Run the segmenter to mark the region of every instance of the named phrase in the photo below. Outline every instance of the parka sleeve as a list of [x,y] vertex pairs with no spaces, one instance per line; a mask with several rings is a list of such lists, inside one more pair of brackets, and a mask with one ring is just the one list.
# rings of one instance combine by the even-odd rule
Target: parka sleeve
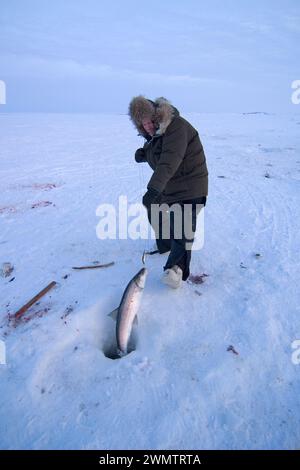
[[175,173],[183,160],[185,155],[188,143],[186,126],[182,125],[182,123],[175,123],[173,127],[171,122],[163,138],[161,155],[157,166],[147,186],[148,189],[152,188],[161,193],[164,189],[166,185]]

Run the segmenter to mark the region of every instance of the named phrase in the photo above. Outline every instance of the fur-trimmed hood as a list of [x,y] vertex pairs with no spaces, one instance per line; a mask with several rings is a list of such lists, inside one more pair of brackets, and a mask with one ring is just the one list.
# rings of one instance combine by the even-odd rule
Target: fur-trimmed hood
[[159,97],[154,101],[148,99],[141,95],[139,95],[130,101],[128,114],[139,134],[146,138],[148,135],[142,125],[142,120],[146,118],[152,119],[154,122],[157,130],[155,135],[160,135],[164,134],[168,126],[175,117],[179,116],[179,112],[168,100],[163,97]]

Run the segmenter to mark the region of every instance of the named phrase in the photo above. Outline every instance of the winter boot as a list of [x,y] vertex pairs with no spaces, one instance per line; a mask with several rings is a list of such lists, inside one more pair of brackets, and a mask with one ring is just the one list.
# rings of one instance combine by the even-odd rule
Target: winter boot
[[182,276],[183,272],[181,268],[179,266],[175,265],[171,268],[165,270],[162,278],[162,282],[172,288],[176,289],[180,287],[182,280]]

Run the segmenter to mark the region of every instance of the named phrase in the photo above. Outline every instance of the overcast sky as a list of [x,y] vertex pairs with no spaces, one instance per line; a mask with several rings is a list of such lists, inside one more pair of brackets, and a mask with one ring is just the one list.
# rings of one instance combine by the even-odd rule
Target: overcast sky
[[0,105],[0,111],[109,112],[126,113],[131,97],[141,93],[153,99],[164,95],[181,110],[188,112],[299,111],[300,107],[291,103],[291,82],[300,78],[300,0],[155,0],[149,1],[131,0],[0,0],[0,80],[6,81],[7,105]]

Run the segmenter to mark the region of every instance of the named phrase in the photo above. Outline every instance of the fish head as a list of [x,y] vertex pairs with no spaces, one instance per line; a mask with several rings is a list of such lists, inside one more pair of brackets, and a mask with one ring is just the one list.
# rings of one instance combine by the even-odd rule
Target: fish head
[[147,274],[148,273],[147,268],[143,267],[136,275],[135,277],[135,281],[138,287],[142,289],[146,286],[145,285]]

